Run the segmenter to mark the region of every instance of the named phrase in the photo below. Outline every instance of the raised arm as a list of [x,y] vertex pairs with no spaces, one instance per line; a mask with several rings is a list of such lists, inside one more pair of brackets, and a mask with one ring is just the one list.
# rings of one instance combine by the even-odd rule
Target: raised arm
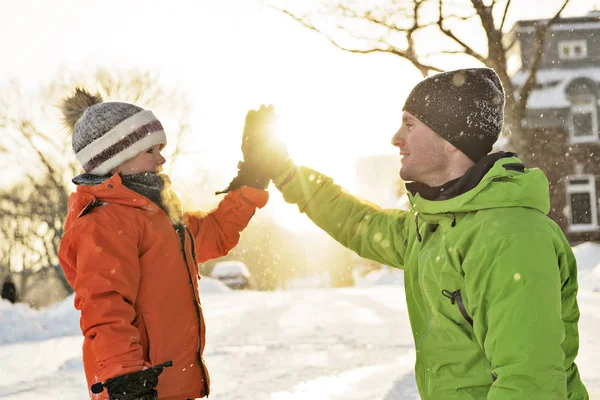
[[231,191],[223,198],[216,209],[208,213],[197,212],[185,214],[186,224],[194,237],[196,257],[198,263],[226,255],[239,241],[241,232],[247,225],[257,209],[264,207],[268,199],[268,192],[248,186],[244,186],[238,189]]
[[305,213],[316,224],[342,245],[352,250],[362,257],[376,261],[389,266],[403,268],[404,256],[407,245],[407,218],[412,212],[400,210],[383,210],[375,205],[351,195],[334,183],[332,179],[314,170],[304,167],[291,166],[274,181],[282,193],[286,202],[298,205],[299,211]]

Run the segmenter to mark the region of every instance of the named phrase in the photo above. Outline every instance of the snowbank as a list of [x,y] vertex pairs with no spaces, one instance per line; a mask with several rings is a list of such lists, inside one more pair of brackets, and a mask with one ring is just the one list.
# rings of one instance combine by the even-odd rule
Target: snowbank
[[233,291],[231,289],[219,280],[204,276],[202,276],[200,282],[199,287],[199,291],[201,295],[213,293],[223,293]]
[[600,263],[593,268],[584,269],[579,271],[578,279],[579,289],[581,291],[585,291],[600,292]]
[[580,291],[591,291],[600,292],[600,244],[589,242],[585,242],[572,248],[577,261],[578,269],[578,282]]
[[382,285],[403,285],[404,281],[404,272],[401,270],[384,266],[384,267],[370,272],[360,278],[356,279],[356,285],[354,286],[364,287]]
[[78,311],[74,309],[73,302],[74,294],[49,308],[38,310],[32,309],[28,305],[19,303],[13,304],[5,300],[0,301],[0,326],[5,327],[9,327],[9,329],[0,329],[0,345],[3,344],[27,341],[39,340],[72,335],[80,335],[79,324],[79,315]]
[[285,290],[295,290],[310,289],[330,287],[330,282],[328,273],[320,273],[304,277],[296,277],[288,280],[285,287]]
[[[0,345],[19,342],[41,340],[66,336],[81,335],[79,324],[79,313],[74,307],[74,293],[63,300],[49,307],[38,310],[32,309],[28,305],[19,303],[13,304],[5,300],[0,300]],[[230,292],[231,290],[221,282],[211,278],[203,277],[200,281],[200,291],[202,295],[216,293]]]
[[586,270],[591,269],[598,265],[600,261],[600,245],[592,242],[585,242],[572,248],[574,254],[577,261],[578,269],[581,273]]

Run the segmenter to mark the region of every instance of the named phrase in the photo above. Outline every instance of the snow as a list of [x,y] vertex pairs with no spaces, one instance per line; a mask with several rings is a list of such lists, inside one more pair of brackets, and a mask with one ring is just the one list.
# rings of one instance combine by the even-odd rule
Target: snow
[[600,244],[592,242],[585,242],[573,247],[573,252],[577,261],[578,270],[581,271],[587,270],[596,266],[600,261]]
[[217,278],[222,277],[226,277],[232,275],[240,275],[248,277],[251,276],[249,272],[246,265],[240,261],[235,261],[224,261],[216,263],[211,273],[211,276]]
[[200,281],[200,286],[199,291],[202,295],[212,293],[224,293],[229,292],[233,290],[219,280],[203,276]]
[[578,282],[581,291],[586,292],[600,292],[600,244],[589,242],[585,242],[572,248],[577,261],[578,269]]
[[356,286],[363,287],[367,286],[380,285],[403,285],[404,280],[404,276],[402,271],[394,268],[388,267],[384,267],[378,270],[374,270],[365,275],[363,278],[356,283]]
[[[586,67],[582,68],[552,68],[539,70],[537,73],[537,84],[545,84],[552,82],[577,79],[582,77],[589,78],[595,81],[600,81],[600,68],[596,67]],[[514,75],[511,79],[514,84],[521,86],[524,84],[527,76],[525,72],[521,71]]]
[[[571,104],[566,95],[565,91],[568,85],[577,78],[588,78],[596,82],[600,82],[600,68],[588,67],[584,68],[576,68],[562,69],[556,68],[540,70],[537,73],[537,83],[547,85],[552,82],[557,83],[540,89],[535,89],[530,95],[528,102],[528,109],[552,109],[569,108]],[[522,71],[515,74],[511,79],[514,84],[521,87],[525,82],[526,78],[526,74]]]
[[[211,400],[251,399],[256,400],[369,400],[418,399],[413,370],[415,357],[400,271],[384,268],[371,272],[359,280],[356,287],[336,289],[324,288],[271,292],[233,291],[213,279],[203,277],[200,288],[207,325],[207,342],[205,356],[212,378]],[[72,400],[87,399],[87,393],[81,358],[82,339],[79,330],[79,318],[71,296],[51,307],[37,311],[22,305],[0,301],[0,374],[0,400],[54,399]],[[600,294],[583,288],[579,295],[581,313],[580,328],[580,351],[577,361],[583,379],[595,399],[600,393]],[[600,246],[586,244],[575,247],[575,251],[583,266],[582,272],[599,278]]]
[[549,109],[568,108],[572,105],[567,98],[565,90],[570,81],[571,80],[564,80],[555,86],[539,89],[535,89],[530,95],[528,99],[528,109]]

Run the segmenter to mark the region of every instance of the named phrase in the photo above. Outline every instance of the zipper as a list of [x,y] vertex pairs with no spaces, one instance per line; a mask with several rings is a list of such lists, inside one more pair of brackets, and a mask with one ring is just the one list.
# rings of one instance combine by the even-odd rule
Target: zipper
[[[194,286],[192,280],[193,278],[189,270],[189,265],[186,253],[185,246],[185,233],[183,230],[184,228],[187,232],[191,240],[192,256],[197,269],[196,259],[195,256],[194,243],[193,238],[187,227],[184,225],[175,229],[179,237],[181,249],[188,274],[190,281],[190,287],[192,291],[193,297],[196,300],[196,295],[194,292]],[[209,388],[206,374],[204,362],[200,354],[201,344],[201,340],[202,334],[200,308],[196,306],[197,315],[199,332],[199,336],[198,351],[197,353],[201,371],[204,382],[205,389],[204,390],[206,396],[208,397]]]
[[185,227],[186,231],[187,232],[190,239],[191,244],[191,248],[192,256],[194,263],[197,269],[197,264],[195,249],[195,243],[192,235],[190,231],[187,227]]
[[[444,296],[450,299],[452,304],[456,303],[462,315],[467,322],[473,327],[473,321],[467,312],[461,294],[460,289],[453,292],[447,290],[443,290],[442,293]],[[494,383],[497,379],[497,375],[491,374]],[[491,364],[490,367],[491,370]]]
[[[432,322],[432,317],[431,306],[429,302],[427,302],[423,289],[422,281],[423,277],[423,270],[424,269],[420,268],[419,275],[419,286],[421,290],[424,300],[427,305],[428,311],[428,321],[427,325],[418,342],[415,349],[420,350],[421,343],[422,343],[425,337],[431,328]],[[423,367],[423,387],[426,387],[427,377],[427,368],[422,356],[420,360]],[[421,259],[426,258],[430,251],[435,247],[441,242],[441,237],[436,243],[432,244],[424,255]]]
[[463,301],[460,289],[452,292],[444,289],[441,294],[450,299],[452,304],[456,303],[458,307],[461,314],[468,323],[473,327],[473,321],[466,310]]

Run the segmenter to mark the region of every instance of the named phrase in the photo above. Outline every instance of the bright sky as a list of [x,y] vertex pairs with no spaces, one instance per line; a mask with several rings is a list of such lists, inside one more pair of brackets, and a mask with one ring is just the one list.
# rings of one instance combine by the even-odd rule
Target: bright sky
[[[354,164],[356,156],[397,152],[389,143],[400,122],[400,111],[407,93],[422,77],[404,61],[391,55],[355,55],[338,50],[317,34],[307,30],[284,15],[267,7],[267,0],[230,0],[214,1],[170,0],[101,0],[88,1],[70,0],[0,0],[0,39],[3,50],[0,78],[17,77],[34,87],[37,82],[51,79],[60,67],[78,72],[100,66],[110,68],[139,68],[158,71],[164,80],[187,91],[192,102],[192,136],[186,144],[186,151],[201,151],[194,161],[222,172],[225,178],[235,174],[242,128],[246,112],[264,102],[274,104],[281,116],[284,134],[295,160],[325,172],[350,189],[354,187]],[[549,17],[563,0],[522,1],[528,6],[513,6],[513,18]],[[598,1],[574,0],[564,15],[581,15],[591,10]]]

